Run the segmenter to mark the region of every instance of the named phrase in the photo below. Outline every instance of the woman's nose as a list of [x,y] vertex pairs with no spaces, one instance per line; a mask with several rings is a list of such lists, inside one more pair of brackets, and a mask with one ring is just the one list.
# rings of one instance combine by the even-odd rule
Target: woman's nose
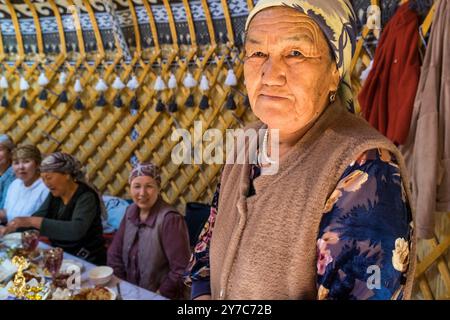
[[269,86],[283,86],[286,82],[286,76],[285,69],[283,65],[285,63],[281,59],[277,59],[269,57],[265,63],[262,69],[262,84]]

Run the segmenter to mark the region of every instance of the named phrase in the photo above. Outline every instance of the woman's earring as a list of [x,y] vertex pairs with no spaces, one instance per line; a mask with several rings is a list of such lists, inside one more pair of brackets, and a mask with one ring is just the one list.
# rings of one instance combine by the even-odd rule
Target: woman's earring
[[333,103],[336,99],[336,92],[332,92],[329,98],[330,103]]

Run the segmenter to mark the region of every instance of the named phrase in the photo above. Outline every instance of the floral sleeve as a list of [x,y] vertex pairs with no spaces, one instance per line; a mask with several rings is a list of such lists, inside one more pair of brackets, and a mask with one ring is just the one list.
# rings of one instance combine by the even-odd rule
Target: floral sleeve
[[220,188],[220,184],[218,184],[211,205],[210,215],[202,230],[197,243],[195,247],[188,266],[188,272],[185,278],[185,284],[192,287],[191,298],[195,298],[201,295],[209,294],[211,293],[210,286],[210,275],[209,252],[209,247],[213,229],[217,213]]
[[412,217],[400,174],[399,168],[393,155],[386,150],[374,149],[364,153],[347,168],[336,188],[326,203],[318,235],[317,246],[318,257],[317,264],[317,277],[318,299],[332,299],[383,300],[402,298],[409,260],[410,240],[412,236]]

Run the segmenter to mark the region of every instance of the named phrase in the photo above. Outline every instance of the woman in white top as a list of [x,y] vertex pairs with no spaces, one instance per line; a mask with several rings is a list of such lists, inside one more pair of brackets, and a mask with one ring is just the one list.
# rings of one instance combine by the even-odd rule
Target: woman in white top
[[39,167],[42,159],[41,154],[38,148],[32,145],[25,145],[16,148],[13,152],[12,157],[13,161],[12,165],[16,178],[9,187],[7,193],[4,208],[0,210],[0,220],[3,224],[17,217],[30,216],[40,207],[47,197],[49,193],[48,189],[45,185],[40,177],[40,172]]

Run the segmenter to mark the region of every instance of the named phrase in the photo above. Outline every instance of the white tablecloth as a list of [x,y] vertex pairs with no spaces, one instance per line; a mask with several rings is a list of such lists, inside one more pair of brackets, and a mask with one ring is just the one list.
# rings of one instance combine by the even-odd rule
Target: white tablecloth
[[[113,276],[113,278],[106,286],[113,290],[117,293],[117,289],[116,284],[119,283],[123,300],[165,300],[167,299],[153,292],[144,289],[125,281]],[[81,276],[81,287],[90,286],[88,275],[89,270],[95,267],[95,265],[67,253],[64,253],[64,259],[74,260],[78,261],[83,264],[84,267]],[[45,243],[40,243],[39,248],[44,249],[52,248]]]

